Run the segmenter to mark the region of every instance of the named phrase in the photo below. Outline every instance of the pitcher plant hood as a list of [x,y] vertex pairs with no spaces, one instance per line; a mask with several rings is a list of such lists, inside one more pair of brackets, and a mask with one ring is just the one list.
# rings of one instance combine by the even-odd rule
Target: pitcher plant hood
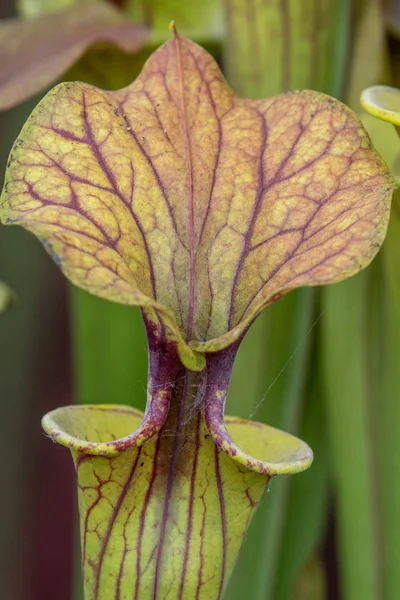
[[177,344],[182,362],[191,370],[204,367],[203,353],[220,351],[241,336],[262,309],[279,295],[300,286],[334,283],[356,273],[372,259],[384,239],[392,190],[395,184],[386,166],[372,146],[368,135],[356,115],[337,100],[313,91],[294,91],[264,100],[242,100],[227,85],[214,59],[192,41],[176,36],[152,55],[137,80],[124,90],[107,92],[83,83],[67,83],[56,86],[33,111],[11,152],[2,200],[1,216],[4,224],[21,224],[38,236],[70,281],[88,291],[113,301],[141,306],[156,333]]

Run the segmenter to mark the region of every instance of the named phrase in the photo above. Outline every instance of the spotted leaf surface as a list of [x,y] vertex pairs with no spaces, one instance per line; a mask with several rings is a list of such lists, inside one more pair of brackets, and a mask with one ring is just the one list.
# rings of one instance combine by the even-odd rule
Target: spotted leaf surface
[[[215,446],[200,415],[195,416],[190,425],[184,423],[180,436],[176,436],[176,415],[171,414],[162,434],[139,447],[134,447],[113,457],[103,456],[105,444],[117,443],[138,426],[143,417],[138,411],[122,406],[74,406],[58,409],[44,418],[43,424],[48,433],[57,441],[71,448],[77,472],[82,539],[82,550],[85,596],[89,600],[147,600],[162,599],[213,600],[221,597],[252,514],[270,478],[267,474],[253,472],[232,460]],[[312,457],[309,448],[297,438],[261,424],[228,417],[226,423],[228,430],[248,452],[253,453],[272,473],[292,467],[292,473],[308,467]]]
[[151,56],[138,79],[130,87],[111,93],[81,83],[62,84],[49,93],[29,118],[11,154],[2,201],[2,218],[5,223],[22,225],[37,235],[72,282],[90,292],[115,301],[142,306],[150,323],[159,334],[177,342],[183,363],[190,368],[203,368],[199,352],[220,350],[239,338],[263,307],[287,291],[300,286],[334,283],[354,274],[372,259],[384,238],[394,182],[357,117],[339,101],[312,91],[292,92],[261,101],[241,100],[230,90],[214,60],[200,47],[177,35]]
[[[10,108],[42,90],[54,82],[91,46],[96,42],[107,42],[128,53],[135,53],[144,46],[148,37],[148,29],[130,21],[107,2],[79,2],[70,8],[56,13],[29,19],[11,19],[0,22],[0,110]],[[58,10],[61,8],[58,2]]]

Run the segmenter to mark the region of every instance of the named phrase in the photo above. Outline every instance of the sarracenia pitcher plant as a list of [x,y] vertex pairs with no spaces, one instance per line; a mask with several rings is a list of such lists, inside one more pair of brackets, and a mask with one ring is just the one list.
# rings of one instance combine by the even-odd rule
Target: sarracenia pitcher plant
[[313,91],[295,91],[264,100],[241,100],[228,87],[215,61],[202,48],[176,34],[151,56],[137,80],[125,89],[107,92],[83,83],[64,83],[54,88],[31,114],[11,152],[2,199],[1,216],[4,224],[20,224],[37,236],[70,281],[91,293],[116,302],[140,306],[146,327],[149,353],[148,400],[145,414],[121,405],[61,407],[44,416],[43,427],[53,440],[71,449],[77,471],[85,600],[220,599],[251,517],[271,477],[300,472],[310,465],[313,453],[303,441],[262,424],[224,416],[224,406],[233,360],[244,334],[263,308],[296,287],[333,283],[352,275],[371,262],[385,236],[394,181],[355,114],[337,100]]

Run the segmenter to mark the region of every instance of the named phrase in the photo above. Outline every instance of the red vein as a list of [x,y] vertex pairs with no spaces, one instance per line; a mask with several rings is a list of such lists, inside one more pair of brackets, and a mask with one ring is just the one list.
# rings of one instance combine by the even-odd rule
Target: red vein
[[[114,192],[125,205],[129,204],[120,190],[114,174],[107,164],[96,142],[88,117],[85,92],[82,95],[83,111],[83,115],[82,115],[85,133],[88,140],[88,144],[91,148],[99,164],[106,176],[112,186]],[[151,254],[142,225],[130,205],[130,212],[141,235],[148,260],[152,290],[154,298],[156,298],[156,287],[154,270],[151,258]]]
[[197,59],[193,53],[190,53],[200,76],[204,81],[209,99],[216,119],[218,132],[218,140],[215,159],[212,174],[211,188],[208,197],[208,203],[199,235],[198,246],[200,246],[208,218],[211,212],[212,197],[217,179],[217,171],[221,157],[223,132],[222,130],[221,119],[218,115],[216,104],[211,90],[209,81],[208,81],[202,77],[202,71]]
[[157,473],[157,464],[161,441],[161,436],[158,434],[153,460],[153,467],[148,489],[146,493],[143,506],[140,517],[140,522],[138,535],[138,539],[136,561],[136,576],[135,585],[134,600],[139,600],[141,565],[141,558],[143,537],[147,510],[150,502]]
[[265,116],[260,113],[260,117],[262,118],[262,137],[260,146],[262,149],[259,165],[259,181],[256,199],[254,204],[252,217],[248,229],[246,233],[242,252],[236,268],[235,276],[232,283],[230,307],[228,322],[229,330],[232,326],[234,314],[234,304],[236,289],[243,264],[247,256],[253,231],[262,202],[265,189],[265,175],[263,162],[267,144],[266,145],[268,131]]
[[176,32],[174,38],[178,67],[178,75],[180,95],[180,100],[185,142],[188,164],[189,190],[189,224],[190,246],[190,280],[189,303],[187,334],[186,338],[189,342],[192,336],[194,313],[195,287],[195,240],[194,207],[194,193],[193,170],[190,139],[188,133],[188,127],[186,109],[184,96],[183,75],[179,36]]
[[185,580],[186,579],[188,559],[189,559],[190,545],[193,527],[193,512],[195,492],[197,472],[199,451],[200,449],[200,429],[201,415],[199,411],[197,422],[197,429],[196,442],[194,450],[194,455],[190,486],[188,517],[186,529],[184,558],[182,568],[182,574],[178,596],[178,600],[182,600]]
[[179,241],[184,245],[180,237],[179,231],[173,210],[168,198],[168,195],[162,180],[150,156],[142,144],[141,144],[137,135],[133,128],[133,124],[126,115],[121,115],[127,125],[129,134],[133,138],[139,149],[153,173],[155,179],[163,197],[167,207],[168,212],[170,216],[174,230]]
[[[124,548],[123,557],[122,557],[118,574],[116,583],[115,600],[121,600],[121,586],[123,575],[124,577],[125,561],[127,556],[128,550],[127,528],[130,519],[137,507],[136,505],[133,505],[127,516],[124,526],[123,531]],[[142,461],[141,465],[142,467],[143,463]]]
[[204,557],[204,538],[206,518],[206,503],[204,497],[207,489],[206,487],[201,497],[203,508],[202,522],[201,526],[200,535],[201,540],[200,547],[200,563],[198,571],[198,581],[196,591],[196,600],[199,600],[200,592],[203,582]]
[[[337,221],[343,215],[358,209],[359,200],[349,207],[347,207],[339,213],[327,223],[305,238],[305,233],[307,229],[315,220],[318,213],[324,206],[328,202],[337,194],[336,189],[332,194],[325,199],[316,209],[303,227],[296,230],[303,235],[297,244],[292,250],[269,274],[258,289],[252,296],[243,310],[238,322],[242,320],[248,309],[265,287],[280,271],[284,267],[290,265],[290,261],[294,258],[300,255],[299,251],[304,243],[309,241],[313,237]],[[324,240],[316,246],[308,248],[303,252],[307,252],[317,246],[325,244],[329,240],[341,235],[345,231],[354,225],[354,221],[345,229],[333,234],[328,240]],[[306,273],[310,272],[309,268],[298,273],[291,279],[284,284],[286,288],[289,282]],[[319,266],[329,259],[332,255],[329,255],[320,261]],[[266,239],[266,242],[271,241]]]
[[180,441],[183,423],[185,404],[185,400],[187,395],[188,383],[188,375],[186,374],[182,388],[180,405],[176,428],[169,470],[168,472],[167,483],[162,516],[155,570],[153,593],[153,600],[157,599],[160,571],[165,539],[166,529],[169,511],[169,505],[171,496]]
[[141,446],[139,448],[130,473],[126,482],[123,488],[108,523],[107,530],[103,539],[96,570],[94,585],[94,600],[97,600],[99,596],[99,589],[101,569],[107,546],[111,536],[112,530],[123,502],[130,487],[130,485],[134,476],[141,452]]
[[214,448],[215,462],[215,470],[217,487],[220,506],[221,522],[222,546],[222,557],[221,578],[217,600],[220,600],[223,590],[225,580],[227,549],[227,531],[226,514],[222,480],[220,471],[219,458],[219,450],[216,444]]

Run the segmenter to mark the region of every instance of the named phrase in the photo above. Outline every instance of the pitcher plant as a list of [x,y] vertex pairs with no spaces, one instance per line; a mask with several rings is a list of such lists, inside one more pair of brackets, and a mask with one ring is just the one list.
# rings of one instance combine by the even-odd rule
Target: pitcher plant
[[118,91],[105,91],[84,83],[62,83],[49,92],[32,113],[11,150],[1,204],[2,223],[22,226],[37,237],[68,279],[75,285],[106,300],[140,307],[147,332],[149,360],[146,413],[119,404],[66,406],[46,414],[42,425],[52,440],[71,449],[77,474],[85,600],[193,600],[220,600],[252,515],[272,477],[297,473],[311,466],[311,448],[297,438],[263,424],[223,415],[233,362],[242,338],[263,309],[297,287],[337,283],[368,265],[382,245],[387,226],[394,181],[357,116],[341,102],[315,91],[292,91],[264,100],[241,99],[231,91],[213,58],[199,46],[174,32],[173,38],[153,53],[134,83]]

